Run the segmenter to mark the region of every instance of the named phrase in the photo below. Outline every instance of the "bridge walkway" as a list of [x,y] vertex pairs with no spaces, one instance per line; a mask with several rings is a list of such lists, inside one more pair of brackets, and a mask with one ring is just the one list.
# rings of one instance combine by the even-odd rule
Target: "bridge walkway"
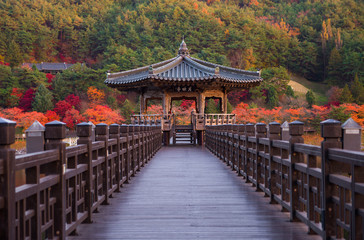
[[289,222],[289,214],[280,211],[280,206],[268,204],[268,198],[264,198],[262,193],[258,192],[233,172],[222,162],[202,147],[188,145],[180,146],[163,147],[135,178],[132,178],[131,184],[124,185],[120,193],[114,193],[110,205],[101,206],[100,212],[94,215],[95,222],[91,224],[81,224],[78,228],[78,236],[71,236],[67,239],[77,240],[82,239],[220,239],[230,240],[235,239],[320,239],[320,237],[307,234],[307,227],[302,223],[295,223]]

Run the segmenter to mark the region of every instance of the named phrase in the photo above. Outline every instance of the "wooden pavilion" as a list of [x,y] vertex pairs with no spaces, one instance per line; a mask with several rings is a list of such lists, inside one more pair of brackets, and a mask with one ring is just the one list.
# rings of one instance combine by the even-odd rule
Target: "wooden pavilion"
[[[230,91],[242,89],[247,89],[259,85],[262,80],[259,71],[247,71],[215,64],[191,57],[185,41],[183,39],[176,57],[168,60],[143,67],[131,70],[114,73],[108,73],[104,83],[110,87],[116,88],[122,91],[137,91],[140,95],[140,117],[146,116],[148,100],[154,99],[158,99],[162,100],[163,110],[166,125],[162,123],[162,129],[169,132],[172,128],[170,118],[172,111],[172,101],[175,100],[187,99],[194,100],[196,104],[195,124],[191,124],[195,131],[204,131],[204,124],[219,124],[228,123],[229,117],[227,117],[227,95]],[[218,99],[220,103],[221,116],[210,118],[204,114],[205,102],[208,98]]]

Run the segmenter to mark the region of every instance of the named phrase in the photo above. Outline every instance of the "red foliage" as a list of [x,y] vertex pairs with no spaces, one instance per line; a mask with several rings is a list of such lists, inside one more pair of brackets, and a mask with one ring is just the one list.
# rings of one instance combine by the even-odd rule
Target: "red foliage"
[[75,109],[79,110],[80,108],[80,100],[79,96],[73,95],[75,94],[72,94],[68,95],[65,99],[65,101],[71,105],[71,106],[75,107]]
[[340,102],[338,101],[331,101],[333,102],[329,102],[323,106],[329,109],[331,109],[332,106],[336,106],[336,107],[340,105]]
[[180,106],[183,110],[186,110],[192,106],[195,102],[194,100],[183,100]]
[[50,83],[51,83],[55,77],[56,76],[50,73],[48,73],[46,74],[47,82]]
[[21,99],[19,103],[19,108],[20,108],[25,111],[30,111],[32,107],[32,103],[34,99],[35,95],[35,90],[33,89],[28,89],[25,93]]
[[127,98],[127,96],[122,94],[118,95],[117,94],[116,100],[117,98],[118,105],[120,105],[124,103]]
[[67,124],[65,125],[72,130],[74,130],[77,124],[85,121],[85,117],[80,114],[76,109],[70,108],[72,109],[68,110],[65,114],[65,117],[63,118],[63,122]]
[[4,62],[5,61],[0,61],[0,65],[10,66],[10,63]]
[[61,118],[65,117],[65,113],[69,110],[72,109],[72,105],[64,100],[57,102],[55,106],[54,110]]
[[45,114],[46,119],[47,117],[47,122],[56,121],[54,120],[60,121],[60,116],[58,116],[56,112],[48,110]]
[[250,99],[251,95],[251,93],[249,93],[249,90],[244,90],[242,91],[234,91],[229,93],[228,95],[228,99],[230,103],[234,106],[235,106],[241,102],[245,101]]

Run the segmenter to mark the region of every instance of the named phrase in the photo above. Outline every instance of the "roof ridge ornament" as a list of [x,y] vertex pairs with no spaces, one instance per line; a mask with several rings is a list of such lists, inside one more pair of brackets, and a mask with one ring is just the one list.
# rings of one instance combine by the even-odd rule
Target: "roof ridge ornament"
[[153,66],[151,65],[150,64],[148,71],[149,74],[154,74]]
[[184,40],[184,34],[182,37],[182,41],[180,45],[180,47],[178,51],[178,55],[181,56],[189,56],[189,51],[186,44]]
[[215,75],[219,75],[220,73],[220,69],[217,65],[217,67],[215,67]]

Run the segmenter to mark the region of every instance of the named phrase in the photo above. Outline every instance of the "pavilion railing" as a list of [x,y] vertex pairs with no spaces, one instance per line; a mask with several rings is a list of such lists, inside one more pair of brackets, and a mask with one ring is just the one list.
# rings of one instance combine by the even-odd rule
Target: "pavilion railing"
[[[69,235],[75,234],[79,225],[84,222],[91,223],[93,218],[93,214],[101,204],[108,204],[110,198],[115,192],[119,192],[122,185],[127,182],[148,162],[161,146],[162,138],[160,126],[140,125],[111,125],[101,124],[95,125],[96,141],[92,142],[92,125],[88,123],[82,123],[77,125],[78,146],[66,147],[63,141],[66,131],[64,123],[55,121],[45,125],[45,151],[15,156],[15,150],[9,146],[15,141],[15,122],[0,119],[0,239],[64,239]],[[15,172],[23,172],[25,176],[25,182],[16,187],[15,182]]]
[[339,121],[328,120],[321,123],[323,140],[321,147],[304,144],[303,136],[303,123],[296,121],[289,124],[290,140],[285,142],[281,140],[281,127],[279,123],[273,122],[267,128],[265,124],[259,124],[207,126],[205,146],[213,153],[241,175],[259,191],[263,191],[265,196],[270,198],[270,203],[281,205],[283,211],[289,211],[291,221],[299,220],[308,226],[308,232],[318,234],[324,239],[329,238],[342,239],[364,239],[364,152],[344,150],[341,143],[342,130]]
[[173,126],[174,114],[143,114],[139,115],[132,115],[131,118],[131,123],[134,124],[145,124],[150,125],[148,124],[155,125],[161,125],[162,132],[163,131],[169,131],[171,130]]

